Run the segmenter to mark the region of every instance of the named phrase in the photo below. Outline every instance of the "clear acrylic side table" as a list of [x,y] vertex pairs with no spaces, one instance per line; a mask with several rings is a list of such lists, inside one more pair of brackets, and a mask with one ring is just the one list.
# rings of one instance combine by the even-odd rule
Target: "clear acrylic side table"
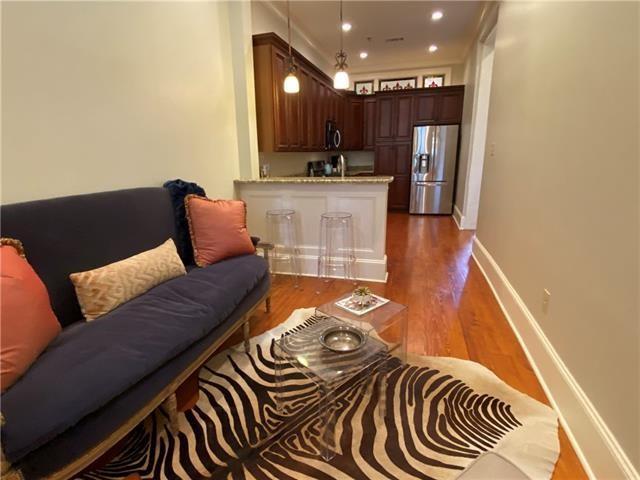
[[341,297],[326,303],[316,308],[316,314],[336,318],[361,329],[369,335],[374,334],[387,345],[389,353],[396,355],[404,364],[406,361],[407,349],[408,311],[407,306],[391,301],[361,316],[352,313],[336,305],[336,302],[352,296],[350,293]]
[[[386,395],[386,368],[388,357],[387,345],[371,336],[359,350],[349,353],[337,353],[326,349],[319,343],[319,337],[326,328],[336,325],[345,325],[341,320],[326,316],[314,324],[283,336],[274,342],[276,395],[276,408],[282,413],[288,400],[285,382],[285,369],[294,368],[315,383],[320,395],[318,407],[318,413],[322,422],[320,443],[321,447],[320,456],[326,461],[330,461],[335,455],[337,448],[335,434],[336,412],[336,395],[341,386],[361,374],[367,377],[364,381],[369,382],[376,372],[381,372],[381,394]],[[382,397],[379,410],[381,416],[385,415],[386,397]]]

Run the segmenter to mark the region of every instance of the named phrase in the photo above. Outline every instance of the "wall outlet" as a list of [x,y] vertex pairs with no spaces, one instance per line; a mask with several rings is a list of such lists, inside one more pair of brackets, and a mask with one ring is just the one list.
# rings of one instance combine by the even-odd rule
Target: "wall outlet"
[[489,147],[489,155],[492,157],[496,156],[495,155],[495,144],[494,142],[490,142]]
[[547,288],[543,289],[542,306],[542,311],[544,315],[548,314],[550,300],[551,298],[551,293]]

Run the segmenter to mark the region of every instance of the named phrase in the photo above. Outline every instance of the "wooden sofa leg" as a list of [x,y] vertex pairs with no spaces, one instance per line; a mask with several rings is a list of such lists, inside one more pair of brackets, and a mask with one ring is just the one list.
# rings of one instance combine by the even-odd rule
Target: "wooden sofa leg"
[[179,414],[193,408],[199,399],[199,368],[189,376],[176,390],[173,394],[168,397],[162,404],[162,408],[169,418],[169,429],[174,436],[179,430]]
[[267,313],[270,313],[271,311],[271,298],[270,296],[266,298],[265,303],[265,308]]
[[194,407],[199,398],[199,373],[200,369],[199,368],[191,374],[178,388],[175,393],[176,399],[176,408],[178,412],[184,412]]
[[243,325],[243,329],[244,347],[246,353],[250,353],[250,323],[248,319],[247,320]]
[[161,406],[162,410],[164,411],[169,418],[169,431],[174,435],[178,434],[179,428],[178,415],[176,398],[176,394],[174,393],[167,397],[164,401]]

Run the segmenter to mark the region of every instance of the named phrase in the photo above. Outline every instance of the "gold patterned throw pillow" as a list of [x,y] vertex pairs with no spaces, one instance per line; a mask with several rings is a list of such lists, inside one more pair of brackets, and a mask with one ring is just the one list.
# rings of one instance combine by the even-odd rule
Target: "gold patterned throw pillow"
[[185,268],[178,254],[173,240],[169,239],[160,246],[125,259],[93,270],[71,274],[70,278],[74,285],[80,306],[86,320],[93,320],[109,312],[118,306],[144,293],[159,284],[176,277],[186,274]]

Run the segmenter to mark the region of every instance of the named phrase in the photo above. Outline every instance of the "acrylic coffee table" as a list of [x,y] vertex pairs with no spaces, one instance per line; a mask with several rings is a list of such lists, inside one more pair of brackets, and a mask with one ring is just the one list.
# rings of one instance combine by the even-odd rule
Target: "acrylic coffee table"
[[[386,308],[386,312],[370,313],[356,320],[339,318],[325,314],[322,310],[329,311],[332,307],[327,304],[316,309],[316,322],[284,335],[274,342],[276,394],[276,404],[278,411],[282,411],[288,400],[285,382],[285,371],[290,365],[316,384],[320,395],[318,412],[322,421],[321,438],[321,457],[328,462],[335,456],[336,395],[340,387],[351,381],[370,382],[374,374],[380,374],[380,392],[381,398],[378,409],[379,415],[385,417],[386,376],[392,352],[398,355],[404,362],[406,355],[406,307],[398,304],[385,305],[376,310]],[[329,350],[322,346],[319,339],[322,333],[328,328],[346,324],[360,328],[366,333],[366,341],[360,349],[349,353],[337,353]]]
[[351,296],[351,292],[316,308],[316,314],[334,317],[359,328],[366,332],[369,336],[374,335],[386,343],[389,351],[400,358],[402,362],[406,362],[408,310],[406,306],[390,300],[385,304],[363,315],[356,315],[338,306],[337,302]]

